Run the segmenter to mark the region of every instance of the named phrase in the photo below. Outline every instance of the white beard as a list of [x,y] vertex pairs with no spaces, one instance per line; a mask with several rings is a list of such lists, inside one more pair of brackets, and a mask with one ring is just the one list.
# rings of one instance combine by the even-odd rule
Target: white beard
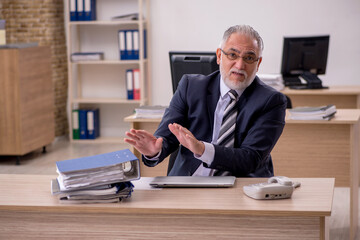
[[223,78],[225,85],[231,89],[237,90],[241,91],[245,89],[254,81],[256,74],[256,68],[254,71],[250,76],[247,76],[247,74],[245,71],[241,70],[230,70],[230,72],[233,71],[239,72],[245,75],[245,79],[243,82],[239,81],[231,81],[228,76],[225,72],[223,68],[222,67],[222,59],[220,62],[220,73]]

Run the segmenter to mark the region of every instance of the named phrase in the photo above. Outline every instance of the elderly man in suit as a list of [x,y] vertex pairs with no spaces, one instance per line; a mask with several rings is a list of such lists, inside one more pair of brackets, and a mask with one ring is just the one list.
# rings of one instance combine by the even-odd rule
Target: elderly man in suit
[[153,135],[143,130],[130,129],[125,140],[143,154],[143,160],[146,166],[155,166],[179,147],[177,156],[169,175],[180,176],[197,176],[230,175],[238,177],[268,177],[273,176],[273,167],[270,153],[282,133],[285,123],[286,97],[279,92],[261,82],[256,74],[262,61],[263,42],[260,36],[252,27],[245,25],[235,25],[226,30],[220,45],[216,52],[220,70],[207,76],[201,75],[184,75],[169,105],[157,130]]

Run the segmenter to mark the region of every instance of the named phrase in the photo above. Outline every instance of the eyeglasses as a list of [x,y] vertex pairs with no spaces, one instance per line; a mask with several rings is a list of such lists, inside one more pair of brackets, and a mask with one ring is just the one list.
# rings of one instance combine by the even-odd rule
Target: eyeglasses
[[237,60],[238,58],[242,58],[244,62],[248,64],[252,64],[260,59],[255,57],[257,56],[253,53],[246,53],[245,55],[241,56],[235,52],[234,51],[226,52],[222,49],[220,48],[221,51],[226,55],[228,59],[234,61],[232,60]]

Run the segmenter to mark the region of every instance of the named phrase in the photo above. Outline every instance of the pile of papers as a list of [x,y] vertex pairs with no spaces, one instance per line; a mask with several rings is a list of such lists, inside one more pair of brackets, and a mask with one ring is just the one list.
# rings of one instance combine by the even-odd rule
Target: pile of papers
[[133,187],[130,181],[140,179],[139,159],[128,149],[92,156],[56,162],[58,175],[57,179],[52,180],[51,186],[52,194],[58,197],[61,203],[71,203],[75,202],[82,203],[113,202],[118,202],[123,198],[130,197]]
[[294,120],[329,120],[334,117],[334,116],[336,112],[336,106],[331,104],[326,106],[312,107],[298,107],[290,109],[289,110],[290,114],[290,118]]
[[154,106],[141,106],[137,108],[135,108],[135,118],[162,118],[164,113],[166,109],[166,106],[161,106],[158,105]]
[[280,74],[257,74],[257,75],[260,79],[262,81],[266,84],[270,86],[279,91],[283,89],[284,89],[285,86],[283,82],[282,75]]
[[102,52],[76,52],[71,54],[71,61],[75,62],[82,61],[94,61],[103,60],[104,58],[104,53]]

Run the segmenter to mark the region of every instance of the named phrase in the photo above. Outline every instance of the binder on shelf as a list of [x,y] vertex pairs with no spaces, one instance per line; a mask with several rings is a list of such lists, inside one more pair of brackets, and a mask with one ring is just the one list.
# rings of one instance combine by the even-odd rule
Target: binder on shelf
[[147,32],[145,28],[143,34],[144,32],[144,36],[143,39],[144,45],[143,56],[145,60],[147,57]]
[[96,20],[96,0],[84,0],[84,20],[87,21],[92,21]]
[[95,139],[99,137],[100,135],[99,115],[99,109],[97,108],[95,109],[91,109],[87,110],[87,138],[90,139]]
[[78,109],[74,109],[73,111],[72,109],[72,127],[73,139],[80,139],[80,135],[79,122],[79,114]]
[[87,139],[87,110],[81,109],[78,110],[79,114],[79,131],[80,129],[79,139]]
[[70,16],[70,21],[77,21],[77,0],[69,0]]
[[77,21],[84,21],[84,0],[77,0],[77,9],[76,14],[77,12],[76,16],[77,14]]
[[126,59],[131,60],[135,59],[134,58],[133,53],[134,49],[133,42],[133,31],[129,30],[127,30],[126,32],[125,30],[126,39],[125,43]]
[[126,44],[125,31],[123,30],[119,30],[118,33],[118,40],[119,44],[120,58],[121,60],[125,60],[127,59],[126,54],[125,46]]
[[133,69],[134,88],[134,100],[140,100],[140,70],[138,69]]
[[127,99],[131,100],[134,99],[134,88],[133,75],[133,71],[132,69],[128,69],[127,71],[126,69],[126,81],[127,95]]
[[139,59],[139,31],[137,30],[133,30],[132,32],[133,36],[132,34],[133,42],[133,49],[132,51],[133,59]]

